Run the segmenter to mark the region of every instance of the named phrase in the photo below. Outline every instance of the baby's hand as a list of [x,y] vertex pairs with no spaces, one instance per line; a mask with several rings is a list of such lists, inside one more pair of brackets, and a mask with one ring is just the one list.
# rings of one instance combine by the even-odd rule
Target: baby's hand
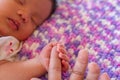
[[52,43],[47,44],[42,50],[38,58],[39,60],[43,66],[44,68],[45,66],[45,68],[48,72],[49,63],[50,59],[51,51],[55,45],[56,47],[57,45],[57,50],[59,53],[59,57],[62,61],[61,60],[62,64],[62,69],[63,71],[67,71],[69,67],[68,61],[69,63],[69,57],[68,59],[67,53],[64,46],[59,43],[55,42],[50,42]]
[[59,55],[58,55],[61,60],[62,66],[62,71],[67,71],[69,68],[69,57],[67,56],[67,52],[64,45],[61,45],[59,42],[57,45],[57,50],[59,53]]
[[57,45],[57,42],[51,42],[47,44],[42,50],[38,58],[41,63],[46,70],[48,71],[49,64],[51,52],[52,48]]

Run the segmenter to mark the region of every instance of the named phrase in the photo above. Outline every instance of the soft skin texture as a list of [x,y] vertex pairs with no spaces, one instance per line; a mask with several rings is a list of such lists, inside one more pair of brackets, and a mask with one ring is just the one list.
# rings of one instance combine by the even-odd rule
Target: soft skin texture
[[20,40],[24,40],[30,36],[31,34],[40,23],[41,25],[46,18],[47,18],[51,11],[51,8],[52,4],[50,0],[0,0],[0,35],[5,36],[9,36],[7,35],[13,36]]

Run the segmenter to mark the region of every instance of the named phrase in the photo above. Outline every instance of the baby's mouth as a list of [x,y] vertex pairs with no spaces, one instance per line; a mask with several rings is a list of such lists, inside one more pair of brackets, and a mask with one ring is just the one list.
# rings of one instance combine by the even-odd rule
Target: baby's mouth
[[18,30],[19,28],[20,23],[16,20],[11,18],[8,18],[8,23],[11,28],[15,30]]

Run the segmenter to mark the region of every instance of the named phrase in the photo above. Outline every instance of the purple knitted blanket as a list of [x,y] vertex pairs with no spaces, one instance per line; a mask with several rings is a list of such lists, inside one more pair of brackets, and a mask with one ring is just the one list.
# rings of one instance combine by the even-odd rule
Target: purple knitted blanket
[[[20,56],[23,58],[28,58],[28,59],[38,55],[43,47],[48,43],[52,41],[62,41],[65,45],[68,52],[68,54],[70,58],[70,66],[72,67],[75,61],[75,59],[80,49],[87,48],[89,51],[89,62],[94,61],[98,63],[101,68],[101,73],[106,72],[110,75],[111,79],[112,80],[120,80],[120,1],[118,0],[61,0],[61,2],[59,2],[58,7],[54,15],[36,30],[33,35],[30,36],[25,42],[21,51],[20,52]],[[68,80],[69,78],[70,73],[68,72],[63,74],[63,78],[64,80]],[[45,76],[41,77],[41,80],[47,80],[47,73]]]

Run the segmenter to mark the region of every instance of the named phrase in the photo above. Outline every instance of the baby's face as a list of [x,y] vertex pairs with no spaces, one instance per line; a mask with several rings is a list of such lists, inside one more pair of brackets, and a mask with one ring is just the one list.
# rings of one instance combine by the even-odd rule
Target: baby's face
[[20,40],[24,40],[29,37],[36,27],[37,26],[40,24],[47,18],[50,13],[52,4],[50,0],[0,0],[0,35],[5,36],[13,36]]

